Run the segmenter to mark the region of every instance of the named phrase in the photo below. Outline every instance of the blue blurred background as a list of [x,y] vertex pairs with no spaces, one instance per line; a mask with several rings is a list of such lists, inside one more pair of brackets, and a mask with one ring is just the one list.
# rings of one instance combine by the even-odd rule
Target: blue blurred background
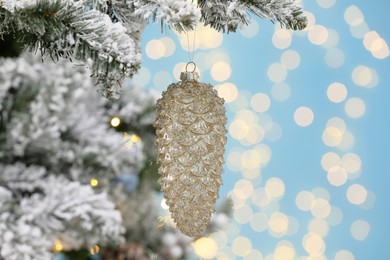
[[389,161],[390,64],[388,43],[390,36],[387,19],[390,1],[385,0],[369,1],[303,0],[302,4],[309,20],[308,28],[301,32],[281,30],[279,25],[253,17],[252,23],[234,34],[220,34],[209,28],[198,27],[195,32],[178,35],[168,30],[161,31],[160,25],[149,26],[143,35],[143,67],[139,75],[134,78],[133,83],[161,92],[171,83],[178,81],[178,76],[191,57],[196,62],[201,81],[213,84],[225,99],[228,113],[228,142],[225,153],[226,162],[220,199],[231,197],[234,203],[232,215],[234,220],[227,228],[197,241],[194,245],[198,257],[222,259],[325,259],[347,260],[354,259],[390,259],[390,227],[388,223],[390,174]]

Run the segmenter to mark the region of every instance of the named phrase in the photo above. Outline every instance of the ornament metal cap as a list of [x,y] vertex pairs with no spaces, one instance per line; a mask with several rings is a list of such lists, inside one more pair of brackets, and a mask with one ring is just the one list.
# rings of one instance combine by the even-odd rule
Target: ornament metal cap
[[[183,81],[195,81],[199,79],[199,76],[197,72],[195,72],[196,68],[196,64],[195,63],[191,61],[192,62],[188,62],[185,68],[185,72],[181,72],[180,79]],[[188,70],[188,66],[191,64],[193,64],[193,70],[191,71]]]

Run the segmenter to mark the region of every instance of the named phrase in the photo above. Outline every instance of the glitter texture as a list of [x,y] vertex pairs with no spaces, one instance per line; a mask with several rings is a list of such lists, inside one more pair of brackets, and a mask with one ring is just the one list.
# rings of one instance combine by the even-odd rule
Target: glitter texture
[[219,188],[222,183],[224,145],[226,141],[226,111],[224,107],[224,100],[218,96],[212,85],[196,81],[197,73],[182,73],[182,81],[168,86],[167,90],[162,94],[162,98],[157,101],[157,117],[156,122],[157,146],[160,182],[167,204],[178,229],[184,234],[192,237],[200,235],[206,228],[214,211],[214,205],[218,196]]

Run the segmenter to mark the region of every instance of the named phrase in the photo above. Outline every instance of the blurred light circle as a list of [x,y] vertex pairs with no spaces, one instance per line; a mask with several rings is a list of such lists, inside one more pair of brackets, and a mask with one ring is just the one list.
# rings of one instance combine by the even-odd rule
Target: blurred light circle
[[236,100],[238,96],[238,91],[237,87],[233,84],[228,82],[229,83],[224,83],[220,85],[218,85],[214,88],[217,90],[218,94],[218,96],[224,99],[226,103],[230,103]]
[[330,213],[331,209],[331,207],[328,201],[320,198],[321,199],[315,199],[312,204],[310,209],[313,216],[319,219],[323,219],[328,217]]
[[336,2],[336,0],[317,0],[317,3],[320,7],[325,8],[329,8],[333,6]]
[[310,192],[306,191],[302,191],[297,194],[295,201],[297,208],[303,211],[310,211],[312,207],[312,205],[315,199],[315,196]]
[[268,180],[265,185],[265,191],[268,196],[275,199],[279,198],[284,195],[285,190],[285,186],[282,180],[278,178],[273,177]]
[[249,254],[252,249],[252,244],[250,240],[246,237],[240,236],[236,238],[235,238],[232,243],[232,250],[235,255],[243,257]]
[[287,76],[287,71],[285,67],[282,64],[278,63],[274,63],[270,65],[267,71],[267,75],[270,81],[272,82],[279,83],[285,80]]
[[328,33],[327,28],[321,25],[314,25],[309,32],[308,35],[309,40],[312,44],[317,45],[321,45],[325,43],[327,41],[328,37]]
[[268,218],[266,214],[259,212],[255,213],[254,213],[251,220],[250,221],[250,225],[253,230],[257,232],[262,232],[266,230],[267,228],[268,222]]
[[348,179],[348,175],[346,170],[345,169],[345,168],[338,166],[334,166],[328,170],[327,177],[328,180],[331,185],[336,186],[341,186],[346,183]]
[[355,84],[359,86],[369,88],[374,87],[377,83],[378,80],[376,71],[366,66],[359,66],[355,68],[354,69],[352,73],[352,79]]
[[[244,256],[243,260],[254,260],[254,259],[258,260],[262,260],[264,259],[262,253],[260,251],[256,250],[254,250],[252,249],[248,255]],[[226,260],[228,260],[227,258]]]
[[359,156],[357,154],[353,153],[346,153],[342,158],[342,165],[346,170],[349,173],[353,173],[358,172],[361,168],[361,160]]
[[355,260],[355,258],[353,254],[349,251],[345,250],[341,250],[337,252],[334,258],[334,260]]
[[251,220],[253,215],[253,211],[251,207],[247,205],[244,205],[240,207],[234,209],[233,214],[235,220],[240,224],[245,224],[250,222]]
[[334,103],[339,103],[345,100],[347,96],[348,92],[348,91],[345,85],[341,83],[337,82],[333,82],[335,83],[330,84],[327,90],[327,95],[330,101]]
[[328,222],[322,219],[312,219],[309,223],[308,227],[308,231],[311,233],[314,233],[322,237],[326,237],[329,233],[329,227]]
[[175,51],[176,46],[175,45],[174,41],[170,38],[166,37],[164,37],[159,40],[164,44],[165,51],[164,53],[164,57],[168,57],[172,55]]
[[259,30],[259,25],[256,20],[252,19],[248,25],[244,25],[240,30],[241,35],[247,38],[251,38],[257,35]]
[[259,112],[265,112],[270,108],[271,102],[270,98],[266,94],[262,93],[256,93],[251,99],[251,106],[254,111]]
[[353,238],[359,241],[362,241],[366,239],[369,233],[371,228],[369,223],[367,221],[361,220],[357,220],[353,222],[350,228],[350,232]]
[[288,48],[291,44],[292,40],[292,37],[291,32],[285,29],[279,29],[275,31],[273,35],[272,40],[274,46],[279,49],[284,49]]
[[328,27],[328,37],[325,43],[322,44],[322,46],[329,49],[331,48],[335,48],[338,44],[340,39],[339,35],[337,31],[333,29],[329,29]]
[[244,199],[246,199],[252,196],[254,189],[252,184],[253,183],[245,179],[242,179],[235,183],[234,189],[235,193],[240,197]]
[[325,62],[327,65],[328,66],[332,68],[338,68],[342,66],[344,64],[345,58],[344,52],[342,50],[335,48],[334,48],[327,50],[327,51],[325,55]]
[[285,101],[289,99],[291,94],[291,88],[288,84],[284,82],[280,82],[273,85],[271,90],[271,94],[274,100],[282,102]]
[[350,32],[352,36],[358,39],[362,39],[369,31],[369,27],[368,27],[367,23],[364,22],[355,26],[351,26],[350,28]]
[[322,156],[321,163],[322,168],[326,171],[328,171],[333,167],[341,165],[341,159],[339,155],[333,152],[327,152]]
[[343,218],[343,214],[340,208],[339,208],[335,206],[331,206],[331,211],[329,215],[326,219],[329,224],[329,225],[333,226],[337,226],[338,225],[342,222]]
[[145,86],[150,82],[151,78],[151,74],[149,70],[145,67],[141,67],[137,74],[132,78],[132,82],[136,85],[141,86]]
[[287,68],[289,70],[293,70],[299,67],[301,60],[301,58],[298,52],[293,50],[288,50],[284,52],[283,53],[281,57],[281,64]]
[[216,243],[213,239],[206,237],[202,237],[198,239],[192,244],[192,245],[196,254],[200,257],[209,259],[215,257],[216,254],[218,250],[218,247]]
[[276,235],[285,235],[288,229],[288,223],[289,225],[288,217],[284,214],[280,212],[274,212],[276,213],[272,213],[268,220],[268,227],[271,232],[276,233]]
[[358,118],[364,115],[366,108],[366,106],[363,100],[355,97],[356,98],[352,98],[348,99],[345,105],[345,111],[348,116],[352,118]]
[[221,82],[225,81],[229,78],[231,74],[231,70],[230,65],[226,62],[221,61],[214,63],[211,68],[211,73],[210,71],[212,78],[216,81]]
[[364,16],[360,9],[355,5],[351,5],[345,10],[344,15],[344,19],[348,25],[352,26],[356,26],[364,22]]
[[157,40],[153,39],[148,42],[146,46],[145,51],[147,55],[150,59],[156,60],[161,58],[164,57],[165,53],[165,47],[164,43],[159,40]]
[[273,258],[275,260],[293,260],[295,257],[295,250],[289,246],[283,245],[279,246],[275,249],[275,250]]
[[318,234],[313,233],[309,233],[305,235],[302,241],[303,246],[306,252],[313,256],[321,256],[325,251],[326,246],[324,241],[323,240]]
[[312,123],[314,119],[314,114],[310,108],[303,106],[301,106],[295,110],[294,116],[294,120],[297,125],[302,127],[306,127],[312,124]]
[[367,191],[365,187],[359,184],[354,184],[350,186],[347,191],[347,198],[350,203],[356,205],[360,205],[364,203],[367,197]]

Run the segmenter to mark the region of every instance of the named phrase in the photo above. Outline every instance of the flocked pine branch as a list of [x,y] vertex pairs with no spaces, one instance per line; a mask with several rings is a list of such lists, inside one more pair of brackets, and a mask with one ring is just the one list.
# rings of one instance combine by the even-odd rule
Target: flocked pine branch
[[11,32],[17,32],[22,36],[20,40],[32,50],[39,50],[44,54],[50,55],[56,61],[59,57],[74,58],[88,64],[92,71],[92,75],[96,77],[102,88],[103,95],[113,99],[119,96],[121,80],[126,76],[136,74],[141,62],[139,43],[130,37],[121,23],[113,23],[108,15],[94,9],[88,10],[82,1],[33,1],[26,5],[12,5],[13,0],[3,0],[1,4],[0,15],[2,22],[0,29],[0,35]]
[[228,32],[235,32],[237,28],[240,24],[248,24],[250,20],[249,13],[252,13],[261,18],[267,19],[273,22],[278,22],[287,29],[300,30],[306,28],[307,20],[303,13],[301,6],[295,3],[295,0],[230,0],[226,1],[216,0],[198,0],[198,5],[201,9],[201,21],[219,31]]
[[6,34],[15,33],[21,35],[20,40],[30,50],[51,56],[53,60],[58,60],[60,57],[79,60],[92,69],[92,75],[96,77],[102,94],[109,98],[118,98],[121,90],[120,84],[125,77],[137,73],[141,63],[141,34],[148,21],[158,21],[170,28],[180,31],[190,30],[194,28],[200,16],[201,21],[219,31],[228,32],[234,32],[240,24],[249,24],[251,13],[274,22],[280,22],[284,28],[298,30],[305,28],[307,22],[306,18],[302,13],[302,8],[292,0],[198,0],[198,7],[194,6],[190,1],[182,0],[0,0],[0,37]]

